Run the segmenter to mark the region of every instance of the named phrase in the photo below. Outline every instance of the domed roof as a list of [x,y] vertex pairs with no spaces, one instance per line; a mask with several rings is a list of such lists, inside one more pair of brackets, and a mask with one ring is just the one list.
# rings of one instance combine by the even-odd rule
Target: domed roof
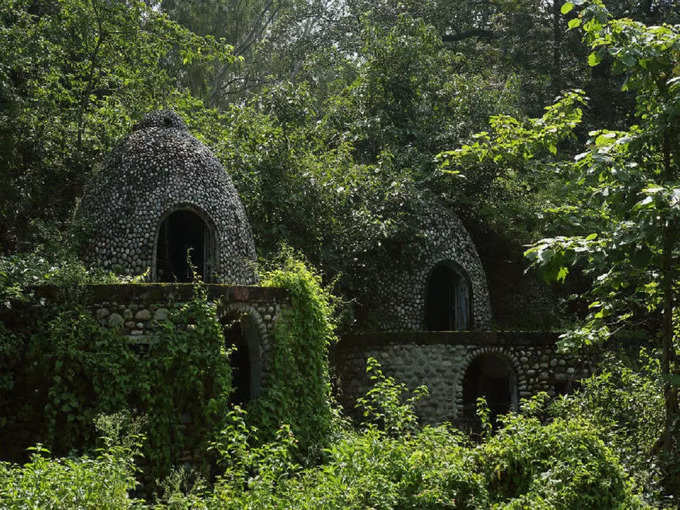
[[256,282],[252,262],[255,258],[253,237],[242,204],[229,176],[210,150],[189,133],[183,120],[173,111],[159,111],[148,114],[112,151],[95,177],[87,187],[77,215],[89,236],[87,257],[91,263],[120,274],[137,275],[150,269],[153,280],[172,279],[163,273],[166,262],[161,253],[188,247],[201,253],[192,255],[192,261],[200,260],[206,281],[222,283],[250,284]]
[[[471,237],[458,217],[434,200],[429,205],[428,212],[418,217],[420,238],[414,241],[412,259],[401,265],[395,264],[394,268],[386,267],[384,273],[375,275],[376,295],[375,316],[379,318],[378,328],[386,330],[415,330],[488,329],[491,325],[491,309],[485,272]],[[428,325],[429,302],[433,285],[443,284],[446,292],[456,293],[455,285],[436,281],[442,278],[453,278],[459,281],[462,294],[459,308],[467,308],[468,317],[456,324],[452,322],[445,326]],[[444,296],[443,303],[438,303],[444,310],[455,307],[456,295]],[[409,267],[406,271],[400,268]]]

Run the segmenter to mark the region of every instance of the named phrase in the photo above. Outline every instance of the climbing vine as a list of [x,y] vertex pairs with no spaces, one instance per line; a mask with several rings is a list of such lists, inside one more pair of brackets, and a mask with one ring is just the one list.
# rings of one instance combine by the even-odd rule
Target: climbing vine
[[283,288],[288,292],[292,305],[282,312],[274,328],[271,365],[263,394],[249,409],[251,421],[259,426],[265,433],[266,439],[271,439],[282,423],[290,425],[302,455],[311,455],[327,444],[332,427],[334,414],[332,406],[328,359],[328,348],[336,342],[335,329],[333,318],[333,299],[328,289],[322,287],[321,276],[307,268],[305,264],[288,253],[284,257],[280,268],[271,271],[264,275],[262,285]]
[[216,313],[216,303],[208,301],[203,286],[197,283],[193,299],[172,308],[167,319],[158,322],[155,332],[143,343],[134,344],[110,328],[100,325],[83,304],[71,303],[39,310],[44,319],[32,327],[30,333],[18,334],[0,327],[0,349],[12,354],[12,358],[3,363],[2,394],[12,398],[0,398],[0,415],[4,417],[0,441],[11,448],[10,457],[20,460],[27,446],[39,440],[56,454],[87,450],[97,446],[97,436],[93,423],[96,416],[126,409],[144,417],[146,441],[143,450],[144,471],[149,481],[164,476],[172,466],[186,460],[205,471],[210,466],[205,454],[210,442],[224,426],[232,386],[229,354]]
[[[208,300],[203,284],[195,282],[192,300],[168,305],[168,319],[156,320],[151,333],[140,341],[132,341],[98,319],[89,304],[87,279],[79,278],[59,286],[58,298],[46,303],[19,288],[27,297],[0,318],[0,413],[1,421],[0,440],[6,446],[6,457],[18,461],[25,460],[26,448],[40,441],[56,455],[90,451],[99,444],[93,422],[97,416],[127,409],[134,415],[143,417],[145,441],[141,463],[146,482],[164,477],[172,467],[188,462],[209,476],[214,465],[207,448],[227,425],[233,386],[229,357],[230,353],[217,312],[218,303]],[[286,289],[291,305],[283,308],[271,334],[272,345],[261,396],[249,404],[247,421],[259,429],[260,441],[272,441],[283,424],[289,426],[301,457],[314,458],[328,443],[334,420],[329,372],[328,349],[336,341],[333,297],[322,285],[320,276],[288,254],[278,268],[265,273],[262,285]]]

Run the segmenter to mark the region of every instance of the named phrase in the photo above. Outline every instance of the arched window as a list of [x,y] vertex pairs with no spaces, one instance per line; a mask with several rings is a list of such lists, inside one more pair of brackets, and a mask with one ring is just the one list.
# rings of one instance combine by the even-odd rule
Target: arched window
[[260,344],[258,331],[252,318],[247,314],[230,313],[223,321],[226,346],[233,346],[230,358],[230,363],[232,371],[232,382],[234,390],[231,400],[234,404],[243,405],[259,395],[261,386],[261,365],[258,360],[257,352]]
[[431,272],[428,279],[425,300],[425,319],[426,329],[432,331],[446,331],[471,329],[470,313],[471,307],[470,286],[462,271],[451,262],[443,262],[436,265]]
[[475,358],[466,369],[463,381],[463,418],[470,424],[477,424],[476,409],[476,402],[479,397],[484,397],[491,412],[491,417],[493,424],[497,415],[504,414],[517,407],[517,376],[508,359],[501,355],[493,353],[484,353]]
[[175,210],[165,217],[160,224],[157,241],[154,280],[164,282],[192,282],[192,273],[186,257],[189,255],[191,263],[204,281],[210,281],[215,257],[215,250],[214,229],[194,210],[188,208]]

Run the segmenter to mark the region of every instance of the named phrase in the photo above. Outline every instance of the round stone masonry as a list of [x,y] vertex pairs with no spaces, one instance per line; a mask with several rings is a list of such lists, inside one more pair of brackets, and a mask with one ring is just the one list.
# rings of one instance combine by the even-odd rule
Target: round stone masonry
[[428,286],[434,268],[443,264],[455,267],[469,287],[469,302],[470,321],[464,329],[481,330],[489,329],[491,325],[491,309],[485,272],[471,237],[458,217],[444,207],[433,202],[429,211],[418,219],[422,236],[416,243],[413,258],[405,264],[397,265],[397,270],[386,267],[383,273],[376,275],[376,298],[374,306],[375,316],[379,318],[379,329],[386,331],[411,331],[431,329],[426,326],[426,298]]
[[210,282],[245,285],[256,283],[254,268],[255,252],[252,232],[237,192],[225,170],[209,149],[190,134],[183,120],[173,111],[151,112],[113,149],[92,181],[87,186],[77,213],[78,221],[87,234],[88,244],[85,256],[89,264],[124,275],[140,275],[149,269],[151,279],[158,281],[159,239],[164,221],[173,213],[184,211],[199,218],[198,223],[205,226],[204,241],[206,257],[205,279]]

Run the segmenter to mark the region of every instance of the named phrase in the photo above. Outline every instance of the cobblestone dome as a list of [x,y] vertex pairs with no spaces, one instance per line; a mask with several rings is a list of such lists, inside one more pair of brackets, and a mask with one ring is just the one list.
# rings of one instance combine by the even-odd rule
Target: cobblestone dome
[[[491,325],[491,309],[485,272],[471,237],[458,217],[444,208],[433,203],[429,213],[419,218],[422,237],[415,244],[415,256],[406,264],[407,270],[386,267],[383,274],[377,275],[377,297],[374,314],[379,318],[379,329],[388,331],[411,330],[480,330],[489,329]],[[439,316],[450,311],[457,317],[443,317],[443,323]],[[428,315],[435,316],[428,320]]]
[[225,170],[209,149],[190,134],[183,120],[173,111],[159,111],[148,114],[112,151],[86,190],[77,214],[88,235],[86,259],[93,265],[122,274],[137,275],[149,270],[150,279],[157,281],[187,281],[187,253],[206,281],[235,284],[253,284],[256,280],[253,264],[255,253],[252,232],[237,192]]

